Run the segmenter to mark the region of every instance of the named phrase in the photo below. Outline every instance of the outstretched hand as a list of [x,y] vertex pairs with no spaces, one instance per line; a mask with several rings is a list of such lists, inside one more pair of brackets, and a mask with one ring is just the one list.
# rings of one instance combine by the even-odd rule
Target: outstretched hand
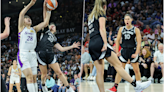
[[10,25],[10,20],[11,18],[10,17],[6,17],[4,20],[5,25],[8,26]]
[[74,47],[72,48],[76,48],[80,49],[79,45],[80,47],[80,42],[74,42],[72,46]]

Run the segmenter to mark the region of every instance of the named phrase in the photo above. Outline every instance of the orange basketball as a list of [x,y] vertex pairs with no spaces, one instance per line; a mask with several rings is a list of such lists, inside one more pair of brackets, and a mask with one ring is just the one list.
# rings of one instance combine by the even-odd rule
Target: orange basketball
[[55,10],[57,8],[58,4],[57,0],[47,0],[47,8],[51,10]]

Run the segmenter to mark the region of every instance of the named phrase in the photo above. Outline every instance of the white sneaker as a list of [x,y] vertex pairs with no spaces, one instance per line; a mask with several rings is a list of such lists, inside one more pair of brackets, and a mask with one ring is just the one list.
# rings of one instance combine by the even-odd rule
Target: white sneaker
[[88,80],[90,80],[92,76],[91,74],[90,74],[87,79]]
[[135,80],[135,75],[134,76],[133,74],[132,79]]
[[147,81],[147,79],[144,75],[141,79],[143,81]]
[[89,80],[92,81],[93,81],[93,76],[91,76]]
[[160,80],[160,83],[163,83],[164,82],[164,78],[163,76]]
[[93,79],[93,81],[96,81],[96,76],[94,76]]
[[88,78],[88,75],[85,75],[87,76],[83,77],[84,80]]
[[44,92],[48,92],[48,90],[46,86],[42,86],[42,91]]
[[149,81],[145,82],[141,82],[143,83],[139,82],[136,82],[136,87],[134,87],[135,92],[140,92],[144,90],[145,89],[150,86],[151,82],[152,81]]
[[154,82],[154,78],[150,77],[147,79],[152,82],[153,84]]
[[70,86],[69,89],[68,88],[66,92],[75,92]]

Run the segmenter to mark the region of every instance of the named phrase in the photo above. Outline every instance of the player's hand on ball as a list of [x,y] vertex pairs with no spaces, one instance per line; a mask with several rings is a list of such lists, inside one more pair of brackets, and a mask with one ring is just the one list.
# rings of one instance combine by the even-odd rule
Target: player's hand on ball
[[131,58],[132,56],[132,58],[136,58],[138,54],[132,54]]
[[79,50],[80,42],[76,42],[78,43],[74,42],[72,46],[74,47],[72,48],[78,48]]
[[5,25],[9,26],[10,24],[10,20],[11,18],[10,17],[6,17],[4,20]]
[[107,50],[107,44],[104,44],[101,50],[102,52]]

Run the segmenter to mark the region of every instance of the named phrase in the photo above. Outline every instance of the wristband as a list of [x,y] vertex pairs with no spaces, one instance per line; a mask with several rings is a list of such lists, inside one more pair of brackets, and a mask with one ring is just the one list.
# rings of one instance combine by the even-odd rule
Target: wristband
[[51,11],[48,11],[46,12],[51,14]]

